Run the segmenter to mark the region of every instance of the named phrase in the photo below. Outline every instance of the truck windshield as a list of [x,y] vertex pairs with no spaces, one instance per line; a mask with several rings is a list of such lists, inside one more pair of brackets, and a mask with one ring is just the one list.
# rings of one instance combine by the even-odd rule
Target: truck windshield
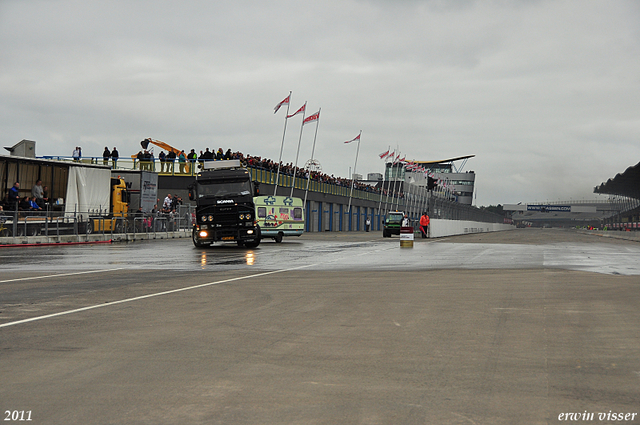
[[400,213],[401,214],[395,214],[393,213],[389,215],[389,222],[401,222],[403,219],[404,215]]
[[212,180],[198,181],[197,188],[197,193],[199,198],[206,197],[221,197],[240,196],[251,195],[251,182],[245,179],[241,180]]

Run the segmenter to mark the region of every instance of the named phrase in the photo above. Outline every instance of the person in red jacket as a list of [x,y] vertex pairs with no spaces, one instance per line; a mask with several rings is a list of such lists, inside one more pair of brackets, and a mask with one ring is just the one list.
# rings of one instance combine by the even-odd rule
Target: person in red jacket
[[422,236],[422,238],[428,238],[428,232],[427,234],[429,223],[430,223],[430,219],[426,212],[421,216],[420,221],[420,229]]

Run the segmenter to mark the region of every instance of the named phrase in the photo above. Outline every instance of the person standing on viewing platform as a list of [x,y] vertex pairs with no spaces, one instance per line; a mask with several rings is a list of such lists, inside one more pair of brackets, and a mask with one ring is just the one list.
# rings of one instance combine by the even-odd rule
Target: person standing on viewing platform
[[164,152],[165,151],[161,151],[158,156],[161,167],[161,173],[164,173],[165,168],[165,164],[166,156]]
[[187,159],[188,159],[191,165],[190,165],[189,169],[192,170],[198,157],[197,152],[196,154],[195,149],[191,149],[190,153],[187,155]]
[[167,172],[173,174],[174,170],[174,163],[176,159],[176,153],[172,151],[171,151],[166,155],[167,167]]
[[204,167],[205,156],[203,151],[201,149],[200,151],[200,155],[198,156],[198,160],[200,169],[203,169]]
[[165,198],[163,204],[163,209],[166,210],[170,210],[172,205],[172,195],[169,193]]
[[141,168],[141,170],[151,170],[151,155],[148,150],[145,150],[143,154],[143,162]]
[[79,147],[75,147],[75,148],[73,151],[72,156],[74,161],[79,161],[81,157],[81,148]]
[[108,165],[109,159],[111,157],[111,153],[108,148],[109,147],[105,147],[105,149],[103,153],[103,165]]
[[134,168],[135,170],[136,159],[138,163],[138,167],[142,170],[142,162],[144,159],[144,155],[142,151],[143,150],[141,150],[137,153],[136,158],[134,161]]
[[206,148],[204,153],[204,157],[205,161],[214,159],[214,153],[207,148]]
[[180,173],[183,174],[185,173],[186,157],[184,150],[181,150],[180,154],[178,156],[178,160],[180,169]]
[[16,181],[13,186],[13,187],[8,190],[7,209],[14,210],[15,210],[20,201],[19,190],[20,184]]
[[119,156],[119,154],[116,148],[115,146],[111,152],[111,156],[113,165],[113,169],[116,169],[117,167],[117,163]]
[[46,200],[44,194],[44,190],[42,186],[42,182],[41,180],[37,180],[35,185],[32,187],[31,194],[33,198],[34,196],[37,203],[40,207],[44,207]]
[[146,160],[148,161],[147,164],[147,170],[150,171],[155,171],[155,158],[153,154],[153,151],[149,151]]

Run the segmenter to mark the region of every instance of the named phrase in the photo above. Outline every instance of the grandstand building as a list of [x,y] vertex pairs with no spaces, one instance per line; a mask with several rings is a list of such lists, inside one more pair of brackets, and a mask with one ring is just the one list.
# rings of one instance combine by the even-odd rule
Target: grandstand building
[[619,174],[594,188],[594,193],[601,194],[607,194],[615,198],[622,207],[619,211],[608,219],[607,223],[611,228],[619,230],[640,230],[640,163],[629,167],[624,172]]
[[[463,172],[463,169],[468,159],[476,155],[469,155],[460,157],[436,161],[414,161],[412,162],[419,165],[434,175],[434,177],[439,183],[437,190],[445,197],[450,198],[461,204],[468,205],[472,205],[473,199],[475,180],[475,175],[474,171]],[[385,180],[392,181],[400,181],[426,188],[428,183],[427,176],[422,172],[407,170],[404,165],[398,163],[392,164],[387,162],[386,167]],[[459,165],[455,165],[457,161],[462,161]]]

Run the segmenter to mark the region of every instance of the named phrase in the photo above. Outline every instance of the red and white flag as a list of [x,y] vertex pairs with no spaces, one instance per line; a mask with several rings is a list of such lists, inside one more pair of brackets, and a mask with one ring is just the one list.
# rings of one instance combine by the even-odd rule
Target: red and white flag
[[291,94],[288,96],[282,101],[275,106],[274,111],[274,115],[279,110],[281,106],[286,105],[288,105],[290,101],[290,98]]
[[379,155],[380,157],[380,159],[384,159],[389,156],[390,151],[388,149],[387,151]]
[[288,116],[285,118],[290,118],[298,114],[299,113],[304,112],[306,107],[306,102],[303,106],[294,113],[290,115],[286,115]]
[[320,111],[316,112],[318,113],[313,114],[308,117],[303,121],[303,125],[311,122],[319,120],[319,117]]
[[360,134],[353,139],[348,141],[343,142],[346,144],[356,141],[359,141],[361,136],[361,134]]

